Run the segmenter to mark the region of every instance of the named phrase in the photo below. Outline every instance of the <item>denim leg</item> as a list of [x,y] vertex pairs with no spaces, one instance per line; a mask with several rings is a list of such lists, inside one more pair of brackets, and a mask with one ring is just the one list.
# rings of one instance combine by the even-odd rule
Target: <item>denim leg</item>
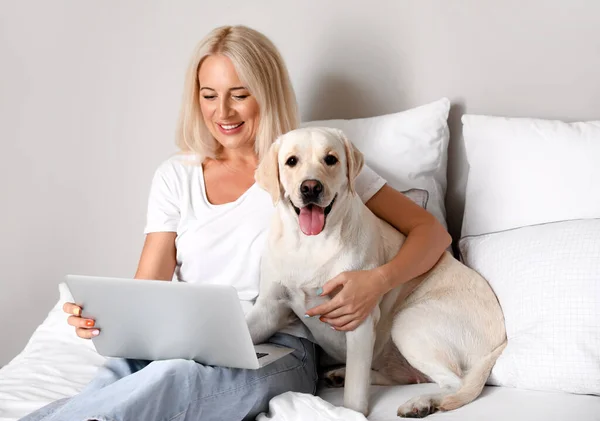
[[[121,379],[138,371],[148,365],[151,361],[127,359],[108,359],[106,363],[98,369],[98,371],[90,383],[76,396],[78,400],[84,399],[87,394],[93,393],[100,389],[116,382]],[[74,398],[62,398],[51,403],[24,417],[19,421],[36,421],[48,419],[66,404]]]
[[204,367],[193,374],[193,383],[198,384],[205,382],[207,387],[200,387],[196,396],[183,411],[170,419],[173,421],[229,421],[254,420],[259,413],[267,411],[270,399],[284,392],[292,391],[312,394],[316,393],[318,377],[317,370],[318,364],[316,346],[310,341],[285,334],[276,334],[269,342],[295,348],[295,352],[258,370],[247,370]]
[[81,393],[87,393],[88,389],[91,392],[108,386],[130,375],[139,371],[149,365],[151,361],[144,360],[124,359],[115,359],[107,359],[107,363],[98,370],[98,372],[92,381],[83,389]]
[[268,403],[271,398],[286,391],[294,391],[315,394],[317,382],[316,348],[310,341],[283,334],[275,334],[269,342],[295,348],[294,352],[258,370],[248,370],[206,366],[187,360],[174,360],[147,362],[119,360],[107,365],[82,393],[62,403],[48,414],[43,408],[24,420],[75,421],[92,419],[118,421],[140,420],[153,421],[227,420],[232,421],[254,419],[257,414],[268,409]]

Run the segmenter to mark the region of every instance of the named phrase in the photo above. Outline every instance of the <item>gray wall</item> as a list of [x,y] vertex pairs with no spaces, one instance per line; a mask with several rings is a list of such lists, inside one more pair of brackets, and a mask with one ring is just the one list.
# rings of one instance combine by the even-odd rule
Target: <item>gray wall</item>
[[452,234],[459,233],[466,170],[459,121],[463,112],[567,119],[600,119],[600,2],[589,0],[487,1],[483,0],[341,1],[232,1],[228,2],[108,0],[95,2],[0,0],[0,366],[16,355],[57,298],[57,284],[66,272],[127,277],[134,273],[141,246],[148,188],[154,168],[174,150],[173,135],[185,67],[194,44],[214,25],[244,23],[264,32],[277,44],[289,65],[304,120],[371,116],[402,110],[447,96],[453,101],[449,172],[449,221]]

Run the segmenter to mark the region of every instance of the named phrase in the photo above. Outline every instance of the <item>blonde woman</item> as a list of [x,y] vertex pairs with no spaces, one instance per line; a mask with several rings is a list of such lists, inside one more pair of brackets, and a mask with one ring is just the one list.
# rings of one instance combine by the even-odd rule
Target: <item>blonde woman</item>
[[[254,170],[274,138],[298,126],[297,106],[286,68],[275,46],[263,34],[242,26],[216,28],[201,41],[193,55],[187,74],[177,136],[180,152],[159,165],[152,182],[145,230],[146,238],[135,278],[172,280],[174,274],[180,281],[225,283],[235,286],[245,310],[251,306],[259,291],[259,264],[273,207],[270,196],[254,183]],[[259,370],[244,370],[205,366],[188,360],[146,361],[115,359],[106,364],[83,392],[72,398],[55,402],[28,416],[25,420],[233,420],[254,419],[259,412],[267,411],[270,398],[287,391],[315,393],[317,382],[317,350],[299,323],[271,337],[270,342],[294,348],[295,352]],[[374,270],[340,274],[325,286],[325,294],[340,285],[342,289],[331,301],[308,312],[320,315],[323,322],[341,330],[352,330],[366,317],[382,294],[430,269],[450,243],[450,236],[434,217],[385,184],[383,179],[366,167],[356,180],[356,190],[366,204],[379,216],[407,235],[406,244],[392,262]],[[89,338],[102,333],[93,326],[94,320],[80,318],[81,308],[67,302],[63,310],[71,315],[68,320],[81,338]]]

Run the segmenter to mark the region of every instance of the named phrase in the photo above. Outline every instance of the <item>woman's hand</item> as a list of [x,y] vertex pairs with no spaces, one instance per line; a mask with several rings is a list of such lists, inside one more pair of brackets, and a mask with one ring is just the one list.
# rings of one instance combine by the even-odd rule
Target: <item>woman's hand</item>
[[368,270],[344,272],[327,282],[323,287],[323,291],[317,291],[322,296],[335,294],[331,300],[325,303],[308,310],[306,314],[310,317],[320,315],[320,320],[330,324],[332,328],[342,331],[352,331],[361,324],[371,312],[377,304],[382,295],[386,292],[386,281],[378,269]]
[[94,328],[95,321],[93,319],[85,318],[85,319],[81,317],[82,308],[73,303],[67,302],[63,306],[63,311],[71,316],[67,320],[68,324],[75,327],[77,336],[84,339],[91,339],[99,334],[99,329]]
[[[147,234],[135,277],[137,279],[161,279],[167,281],[172,279],[176,263],[175,232],[159,232]],[[95,320],[81,317],[82,308],[71,302],[68,302],[63,305],[63,311],[71,316],[67,318],[68,324],[75,327],[77,336],[86,339],[90,339],[96,336],[100,333],[99,329],[95,327]]]

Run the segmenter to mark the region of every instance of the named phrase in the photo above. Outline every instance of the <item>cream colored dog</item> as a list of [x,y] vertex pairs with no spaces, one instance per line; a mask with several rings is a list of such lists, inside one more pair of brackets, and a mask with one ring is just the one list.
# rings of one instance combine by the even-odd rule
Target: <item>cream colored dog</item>
[[260,294],[247,319],[254,343],[261,343],[298,316],[306,325],[319,345],[332,357],[347,366],[327,374],[330,380],[345,381],[344,406],[368,414],[369,384],[386,385],[433,381],[443,389],[438,393],[414,398],[398,407],[398,416],[423,417],[438,410],[453,410],[478,398],[496,360],[506,345],[506,338],[503,314],[495,295],[486,281],[474,271],[457,261],[447,251],[432,269],[410,283],[421,284],[403,300],[403,285],[387,293],[366,320],[354,330],[346,333],[334,330],[317,318],[303,318],[306,310],[327,300],[316,295],[316,290],[341,272],[375,268],[393,259],[406,237],[374,215],[354,192],[353,182],[363,165],[363,156],[339,130],[320,128],[306,128],[289,132],[277,140],[259,166],[256,176],[258,184],[272,195],[276,208],[261,269]]

